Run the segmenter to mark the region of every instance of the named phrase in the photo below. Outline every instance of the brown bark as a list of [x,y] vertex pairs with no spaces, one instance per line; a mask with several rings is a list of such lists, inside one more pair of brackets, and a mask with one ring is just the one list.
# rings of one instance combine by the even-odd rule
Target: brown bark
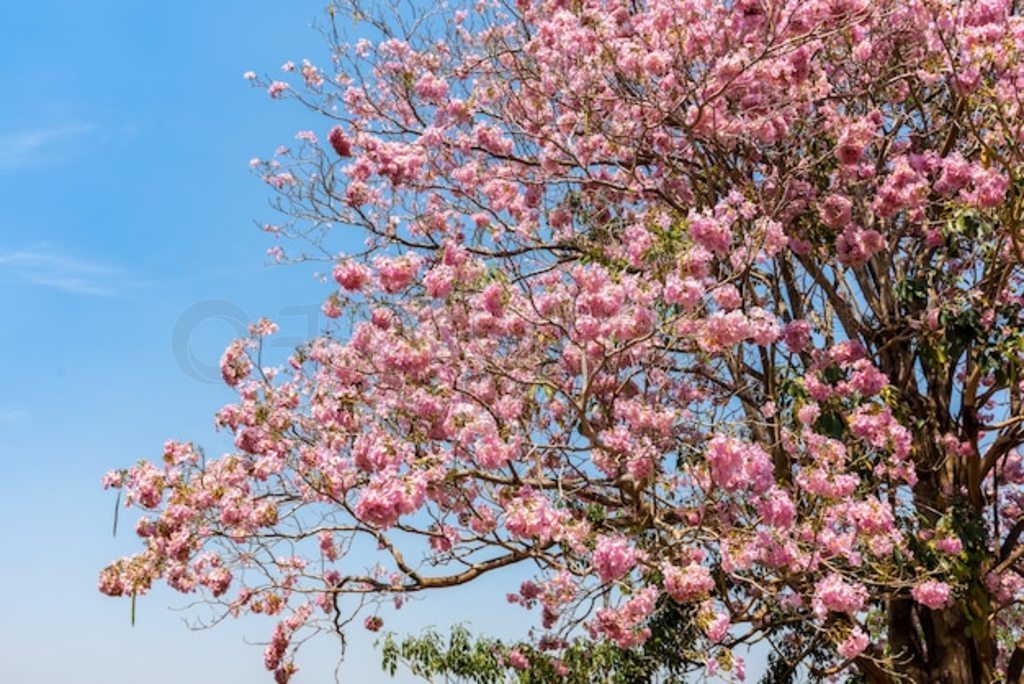
[[[995,681],[995,647],[994,634],[989,629],[978,633],[964,613],[963,606],[957,605],[941,610],[933,611],[916,604],[910,599],[900,598],[889,602],[889,641],[894,657],[895,672],[888,672],[873,661],[865,658],[857,661],[858,668],[869,684],[990,684]],[[1007,678],[1007,684],[1020,682],[1019,669],[1016,678]],[[1024,651],[1021,651],[1020,665],[1024,666]]]

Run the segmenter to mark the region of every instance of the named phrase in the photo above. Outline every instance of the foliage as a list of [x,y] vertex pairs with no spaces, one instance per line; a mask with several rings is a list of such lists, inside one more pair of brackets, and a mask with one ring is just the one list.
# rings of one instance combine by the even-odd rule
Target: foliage
[[419,636],[410,636],[399,641],[389,632],[382,641],[382,663],[385,671],[394,676],[400,663],[405,664],[413,674],[431,679],[441,676],[456,682],[472,682],[476,684],[499,684],[510,681],[522,684],[539,684],[556,681],[568,684],[641,684],[685,682],[687,672],[697,665],[703,665],[703,658],[689,649],[694,640],[691,616],[687,608],[669,599],[663,600],[648,622],[652,635],[644,644],[629,650],[611,643],[577,639],[559,646],[556,658],[528,643],[505,644],[499,640],[484,637],[474,638],[464,626],[453,627],[446,643],[438,632],[431,630]]

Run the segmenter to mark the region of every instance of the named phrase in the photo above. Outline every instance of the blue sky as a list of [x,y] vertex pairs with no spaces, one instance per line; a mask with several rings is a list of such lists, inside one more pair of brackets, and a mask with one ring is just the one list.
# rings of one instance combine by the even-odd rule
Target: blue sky
[[[25,684],[151,684],[271,681],[262,668],[261,648],[245,642],[262,640],[270,631],[266,623],[242,622],[196,633],[182,625],[182,597],[160,589],[139,602],[136,627],[129,626],[129,603],[105,598],[95,591],[96,574],[110,559],[136,549],[129,517],[117,538],[110,536],[114,497],[98,485],[103,471],[157,455],[165,438],[195,439],[214,453],[228,447],[212,428],[212,414],[232,396],[204,375],[234,334],[232,321],[268,315],[281,322],[283,336],[304,336],[325,289],[299,267],[269,268],[264,252],[272,243],[253,222],[272,219],[265,190],[247,171],[248,158],[267,154],[310,124],[294,106],[272,102],[241,80],[245,69],[274,74],[281,62],[322,55],[320,37],[309,28],[324,4],[321,0],[260,0],[175,3],[43,1],[5,4],[0,39],[5,91],[0,124],[0,352],[7,361],[6,380],[0,392],[0,454],[9,485],[0,500],[0,531],[5,541],[0,583],[6,590],[0,652],[5,680]],[[409,630],[462,618],[490,632],[525,620],[500,601],[507,585],[498,578],[406,608],[390,626]],[[383,681],[367,635],[353,634],[343,681]],[[327,682],[335,664],[336,644],[325,640],[308,649],[298,682]]]

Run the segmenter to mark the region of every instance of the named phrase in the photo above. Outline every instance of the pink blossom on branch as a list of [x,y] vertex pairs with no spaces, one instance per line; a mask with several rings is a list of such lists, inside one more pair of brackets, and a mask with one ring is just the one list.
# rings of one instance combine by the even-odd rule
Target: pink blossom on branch
[[593,556],[593,565],[601,581],[606,583],[619,579],[636,565],[636,553],[626,538],[620,537],[599,537]]
[[916,601],[932,609],[938,609],[943,607],[949,599],[950,593],[950,586],[944,582],[932,580],[928,580],[914,587],[911,593]]
[[514,567],[513,603],[537,611],[536,639],[507,656],[513,670],[558,657],[572,637],[638,648],[667,615],[689,615],[681,633],[712,667],[740,676],[739,653],[762,640],[816,656],[795,664],[802,674],[927,681],[994,681],[1022,675],[1024,478],[1020,408],[1024,403],[1024,255],[1019,228],[1024,21],[1013,3],[666,0],[527,0],[452,8],[449,34],[397,35],[411,17],[373,17],[377,39],[330,31],[331,63],[288,62],[278,81],[244,78],[325,118],[296,135],[301,142],[251,164],[287,218],[273,223],[273,254],[323,256],[334,282],[323,293],[328,328],[283,354],[266,320],[226,347],[219,370],[237,397],[215,417],[235,447],[210,456],[186,442],[169,442],[155,460],[112,471],[101,481],[144,515],[135,526],[141,550],[101,571],[100,590],[114,596],[141,596],[161,581],[232,616],[259,615],[275,619],[264,663],[279,682],[296,677],[295,651],[309,634],[361,624],[378,630],[387,605]]

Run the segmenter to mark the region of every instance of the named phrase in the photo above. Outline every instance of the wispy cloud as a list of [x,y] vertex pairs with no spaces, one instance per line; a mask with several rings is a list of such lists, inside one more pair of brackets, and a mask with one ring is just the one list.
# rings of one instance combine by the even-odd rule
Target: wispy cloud
[[0,135],[0,169],[9,169],[55,162],[63,158],[67,145],[74,140],[95,130],[95,126],[83,123],[67,123],[54,126],[26,129]]
[[43,245],[12,251],[0,251],[0,274],[5,273],[14,278],[26,283],[82,295],[104,295],[113,294],[120,274],[117,269],[91,261],[62,255]]

